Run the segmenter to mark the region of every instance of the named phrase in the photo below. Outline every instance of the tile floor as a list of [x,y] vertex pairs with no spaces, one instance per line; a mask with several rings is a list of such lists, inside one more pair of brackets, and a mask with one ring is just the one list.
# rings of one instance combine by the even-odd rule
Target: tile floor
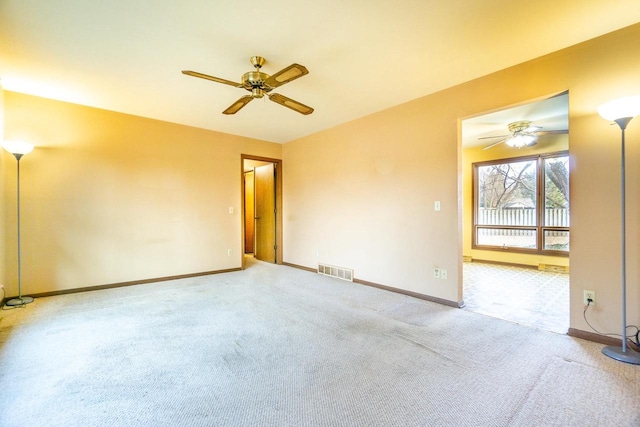
[[477,262],[464,262],[463,267],[463,299],[465,303],[464,309],[475,312],[558,333],[567,333],[569,326],[569,274],[538,271],[534,269]]

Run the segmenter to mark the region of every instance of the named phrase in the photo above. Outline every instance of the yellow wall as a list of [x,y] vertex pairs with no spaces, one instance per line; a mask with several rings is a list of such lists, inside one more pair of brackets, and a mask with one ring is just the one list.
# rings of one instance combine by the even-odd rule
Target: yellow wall
[[535,266],[542,264],[569,266],[569,258],[565,257],[536,255],[472,249],[472,214],[473,210],[472,199],[473,189],[472,185],[473,171],[473,163],[499,159],[504,159],[522,156],[541,154],[568,150],[568,135],[546,135],[540,137],[537,145],[520,149],[515,149],[504,144],[497,145],[488,150],[483,150],[481,146],[462,150],[463,178],[463,255],[471,257],[475,260],[493,261]]
[[[21,160],[23,293],[36,293],[241,267],[241,153],[277,158],[281,157],[281,145],[5,91],[5,138],[31,141],[37,148]],[[7,208],[5,249],[7,295],[16,295],[15,162],[10,154],[3,151],[5,187],[4,204]],[[233,255],[227,256],[227,249],[232,249]],[[229,215],[229,207],[234,207],[234,213]]]
[[[540,58],[286,144],[283,148],[283,158],[286,165],[284,219],[284,260],[311,268],[321,262],[352,268],[357,278],[453,301],[461,299],[463,206],[462,152],[460,145],[461,119],[569,90],[569,139],[571,170],[571,328],[591,331],[582,318],[582,289],[597,291],[598,303],[591,312],[592,324],[602,330],[617,332],[620,328],[621,273],[619,206],[620,131],[599,117],[596,111],[598,105],[611,99],[640,93],[640,54],[640,28],[640,24]],[[640,289],[639,247],[640,199],[637,184],[640,180],[640,123],[631,122],[628,129],[628,228],[628,323],[640,323]],[[434,266],[449,270],[447,280],[433,278]],[[442,211],[434,212],[434,201],[441,201]]]
[[[459,260],[461,256],[458,249],[458,161],[456,107],[443,92],[285,144],[283,154],[287,172],[284,177],[284,252],[285,261],[309,267],[321,262],[354,269],[355,278],[458,302]],[[448,270],[448,280],[433,279],[433,270],[437,266]],[[441,201],[441,212],[433,211],[434,201]]]

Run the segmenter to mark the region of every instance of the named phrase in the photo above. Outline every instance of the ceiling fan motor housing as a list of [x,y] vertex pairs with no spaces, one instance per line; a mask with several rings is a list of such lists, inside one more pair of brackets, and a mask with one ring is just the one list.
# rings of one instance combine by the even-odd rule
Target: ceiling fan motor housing
[[531,122],[529,121],[517,121],[519,122],[514,122],[509,124],[508,127],[509,131],[513,133],[519,133],[526,130],[530,127]]
[[265,92],[268,92],[273,89],[265,85],[265,81],[270,77],[268,74],[257,71],[252,71],[244,74],[242,78],[242,84],[245,89],[252,91],[257,88]]

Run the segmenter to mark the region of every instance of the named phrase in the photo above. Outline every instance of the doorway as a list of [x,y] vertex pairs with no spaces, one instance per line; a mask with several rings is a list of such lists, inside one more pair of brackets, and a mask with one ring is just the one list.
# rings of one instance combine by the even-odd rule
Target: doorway
[[[555,332],[567,333],[569,324],[569,236],[570,232],[569,205],[569,155],[568,91],[520,105],[462,120],[462,142],[461,146],[463,205],[462,213],[463,251],[462,285],[460,289],[460,299],[464,301],[466,310],[472,311]],[[520,136],[532,138],[521,145]]]
[[248,155],[242,155],[242,204],[243,222],[242,245],[244,254],[243,261],[243,268],[245,268],[245,256],[251,256],[262,261],[279,264],[282,262],[282,160]]

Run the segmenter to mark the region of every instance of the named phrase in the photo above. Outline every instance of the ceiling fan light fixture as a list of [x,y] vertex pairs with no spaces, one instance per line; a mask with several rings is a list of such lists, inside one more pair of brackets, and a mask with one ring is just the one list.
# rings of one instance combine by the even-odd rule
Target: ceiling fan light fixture
[[533,133],[525,132],[520,132],[508,138],[505,143],[511,147],[516,148],[521,148],[535,145],[537,142],[537,135]]
[[261,98],[264,96],[264,92],[261,88],[257,87],[253,87],[255,88],[252,88],[252,97],[255,98]]

